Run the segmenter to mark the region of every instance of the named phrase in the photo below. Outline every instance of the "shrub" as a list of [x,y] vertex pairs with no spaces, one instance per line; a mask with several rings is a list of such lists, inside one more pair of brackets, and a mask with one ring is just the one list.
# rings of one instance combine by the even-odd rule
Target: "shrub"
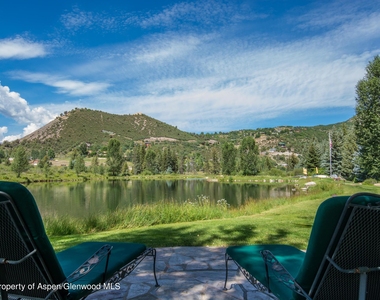
[[363,180],[363,185],[373,185],[377,183],[378,182],[374,179],[370,178],[368,180],[367,178],[364,182]]

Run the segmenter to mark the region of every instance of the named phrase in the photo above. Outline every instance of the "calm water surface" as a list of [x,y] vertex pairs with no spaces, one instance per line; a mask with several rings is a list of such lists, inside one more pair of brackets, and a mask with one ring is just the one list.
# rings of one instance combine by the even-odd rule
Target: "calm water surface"
[[257,200],[266,198],[289,197],[292,193],[292,185],[273,185],[246,183],[239,184],[235,183],[229,183],[209,182],[205,180],[195,179],[191,180],[144,180],[116,181],[112,182],[108,181],[77,183],[54,183],[32,184],[27,187],[32,193],[36,200],[42,215],[48,215],[53,214],[80,217],[109,211],[113,211],[119,208],[127,208],[137,204],[147,204],[162,200],[182,203],[187,200],[194,201],[199,196],[204,195],[208,197],[211,203],[216,203],[217,200],[224,199],[232,206],[237,207],[253,199]]

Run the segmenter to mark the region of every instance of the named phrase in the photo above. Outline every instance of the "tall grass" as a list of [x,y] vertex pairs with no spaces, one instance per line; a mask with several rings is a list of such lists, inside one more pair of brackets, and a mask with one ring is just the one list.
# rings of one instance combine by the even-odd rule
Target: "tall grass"
[[44,222],[48,235],[65,235],[90,233],[116,229],[134,228],[164,224],[228,218],[251,215],[269,210],[275,207],[318,198],[325,199],[335,194],[343,194],[343,187],[332,183],[322,183],[305,194],[284,198],[257,200],[251,199],[246,202],[246,204],[238,208],[231,208],[225,199],[218,200],[216,205],[210,203],[209,198],[203,195],[199,195],[196,199],[190,199],[181,204],[174,201],[161,201],[153,204],[145,205],[136,205],[130,208],[120,209],[102,214],[92,215],[79,219],[67,216],[63,216],[52,215],[44,217]]

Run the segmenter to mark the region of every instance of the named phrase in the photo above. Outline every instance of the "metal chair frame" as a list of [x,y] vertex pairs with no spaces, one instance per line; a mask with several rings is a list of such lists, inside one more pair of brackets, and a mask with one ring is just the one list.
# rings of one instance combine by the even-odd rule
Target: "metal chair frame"
[[[73,283],[90,272],[104,259],[106,259],[105,269],[102,281],[98,286],[102,289],[120,281],[131,273],[140,263],[147,256],[153,256],[153,270],[156,287],[159,287],[156,272],[156,250],[153,248],[148,248],[136,258],[121,268],[108,279],[105,277],[107,271],[108,263],[113,247],[105,243],[62,282],[54,285],[52,277],[48,270],[41,254],[38,250],[20,213],[14,204],[11,196],[0,190],[0,196],[6,199],[0,202],[0,226],[1,240],[7,236],[13,240],[8,242],[2,241],[3,245],[0,249],[0,294],[2,300],[13,299],[55,299],[60,300],[69,297],[67,293],[62,291],[67,284]],[[22,252],[21,257],[10,259],[7,257],[14,256],[13,249],[4,250],[8,243],[20,246],[17,251]],[[14,274],[14,268],[19,267],[25,272],[29,274],[21,278],[19,274]],[[42,289],[36,290],[34,285],[38,282],[42,287],[46,286],[50,288],[46,291]],[[33,291],[28,290],[27,284],[33,285]],[[24,270],[24,266],[30,268]],[[29,278],[34,275],[37,278]],[[18,282],[13,281],[16,277]],[[99,290],[95,289],[92,292]],[[17,272],[21,273],[19,269]]]
[[[331,299],[334,286],[329,283],[332,279],[339,283],[339,280],[344,280],[348,291],[344,299],[353,299],[366,300],[369,293],[368,279],[370,274],[376,277],[372,280],[372,284],[380,281],[380,260],[379,255],[380,251],[380,195],[369,193],[358,193],[348,198],[340,218],[310,289],[307,293],[296,280],[276,258],[269,250],[260,251],[262,256],[266,271],[267,285],[257,281],[248,271],[243,268],[226,253],[226,276],[224,288],[226,288],[228,273],[228,261],[233,260],[246,278],[253,285],[260,291],[275,299],[277,299],[271,292],[270,287],[269,272],[274,275],[277,280],[284,284],[284,287],[289,288],[306,300]],[[342,253],[352,245],[351,240],[356,241],[354,247],[353,253],[358,253],[361,249],[356,248],[364,247],[370,243],[374,247],[368,250],[364,258],[358,263],[356,257],[352,258],[353,254]],[[362,196],[368,196],[379,200],[378,202],[370,204],[366,206],[360,204],[354,203],[355,199]],[[371,299],[377,299],[380,289],[380,282],[370,294]],[[369,217],[373,224],[363,229],[362,227]],[[357,287],[353,287],[356,283]]]

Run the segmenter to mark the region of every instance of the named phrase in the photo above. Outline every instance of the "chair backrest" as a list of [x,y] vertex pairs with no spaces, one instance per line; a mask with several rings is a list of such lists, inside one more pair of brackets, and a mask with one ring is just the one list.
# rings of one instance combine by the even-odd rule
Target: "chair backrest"
[[[304,261],[297,276],[296,280],[313,299],[359,299],[360,274],[350,274],[340,271],[332,265],[329,259],[344,269],[353,269],[361,267],[367,267],[371,268],[380,266],[380,195],[366,193],[361,193],[348,197],[333,197],[321,204],[316,216]],[[380,285],[375,282],[380,280],[380,272],[370,272],[368,276],[368,282],[367,299],[377,299],[380,292]]]
[[[18,183],[6,182],[0,181],[0,258],[4,259],[0,265],[0,282],[4,288],[8,284],[9,289],[7,293],[32,297],[44,298],[51,292],[48,288],[61,283],[65,280],[65,276],[60,265],[50,242],[46,234],[44,227],[38,208],[32,195],[25,187]],[[6,263],[6,260],[11,261],[18,261],[34,251],[35,253],[21,263],[15,264]],[[51,298],[59,298],[65,295],[67,291],[61,289]],[[2,295],[6,292],[3,288]]]

